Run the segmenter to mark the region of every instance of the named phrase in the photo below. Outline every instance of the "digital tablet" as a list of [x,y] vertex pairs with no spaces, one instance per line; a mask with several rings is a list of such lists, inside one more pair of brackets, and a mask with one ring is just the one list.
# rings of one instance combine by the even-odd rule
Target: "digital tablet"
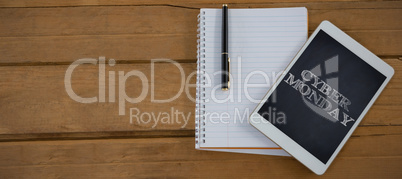
[[362,119],[394,74],[393,68],[361,45],[328,21],[323,21],[314,32],[271,88],[250,116],[249,122],[256,128],[319,176],[324,173],[358,125]]

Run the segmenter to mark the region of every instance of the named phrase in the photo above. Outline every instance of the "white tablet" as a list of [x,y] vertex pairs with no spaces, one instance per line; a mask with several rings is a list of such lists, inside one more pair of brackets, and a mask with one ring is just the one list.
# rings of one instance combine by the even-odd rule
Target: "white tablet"
[[328,21],[323,21],[307,41],[254,111],[248,120],[252,125],[314,172],[320,175],[324,173],[374,102],[394,74],[394,69],[372,53]]

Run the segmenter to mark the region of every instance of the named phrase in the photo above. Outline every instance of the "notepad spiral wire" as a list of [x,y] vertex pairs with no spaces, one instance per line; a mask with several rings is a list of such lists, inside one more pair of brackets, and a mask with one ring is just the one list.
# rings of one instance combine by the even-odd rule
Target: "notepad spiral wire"
[[196,148],[199,148],[200,143],[205,143],[205,120],[205,86],[205,48],[205,11],[201,11],[201,12],[198,16],[198,26],[197,33],[198,31],[197,40],[197,75],[196,98],[195,121],[195,142]]

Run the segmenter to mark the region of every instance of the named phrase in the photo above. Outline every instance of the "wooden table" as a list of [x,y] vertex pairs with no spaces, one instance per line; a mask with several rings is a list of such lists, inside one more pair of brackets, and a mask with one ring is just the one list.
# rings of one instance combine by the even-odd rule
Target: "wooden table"
[[[402,177],[402,30],[402,1],[365,1],[333,0],[326,2],[319,0],[294,1],[290,0],[273,1],[253,0],[246,1],[196,0],[190,2],[174,0],[137,1],[75,0],[71,1],[19,0],[12,1],[0,0],[0,178],[111,177],[256,177],[260,178],[277,177],[318,177],[293,158],[200,151],[194,150],[194,112],[195,104],[184,92],[180,93],[180,71],[172,63],[150,61],[154,59],[171,59],[179,62],[186,77],[196,70],[196,43],[197,15],[202,7],[219,8],[223,2],[234,8],[290,7],[307,6],[309,17],[309,33],[313,31],[322,20],[329,20],[376,54],[395,69],[395,75],[323,177]],[[130,108],[134,108],[144,113],[153,114],[175,110],[192,115],[187,125],[172,122],[161,124],[130,122]],[[115,60],[116,64],[112,66],[106,63],[105,72],[99,77],[99,63],[79,65],[71,76],[71,87],[75,94],[85,98],[96,97],[94,103],[79,103],[68,95],[65,83],[66,71],[74,61],[85,58]],[[139,103],[125,103],[125,115],[119,115],[119,96],[124,90],[128,96],[137,97],[143,90],[140,78],[132,77],[127,79],[125,88],[119,88],[119,74],[135,70],[150,79],[154,68],[154,81],[143,82],[148,89],[144,100]],[[191,97],[195,97],[195,75],[189,78],[188,90]],[[178,99],[165,103],[156,103],[153,99],[167,99],[179,93]],[[115,73],[115,84],[109,84],[109,75]],[[150,95],[154,84],[154,96]]]

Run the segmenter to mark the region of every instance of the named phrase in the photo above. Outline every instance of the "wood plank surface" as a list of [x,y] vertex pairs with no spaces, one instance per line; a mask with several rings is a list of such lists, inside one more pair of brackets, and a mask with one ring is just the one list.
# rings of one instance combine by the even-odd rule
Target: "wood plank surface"
[[[194,138],[134,139],[97,140],[65,141],[23,142],[12,142],[0,144],[0,152],[10,155],[0,155],[0,159],[4,162],[0,166],[0,176],[8,178],[16,175],[24,177],[94,177],[139,177],[143,178],[152,177],[229,177],[236,173],[236,177],[256,177],[260,178],[268,176],[281,177],[318,177],[293,158],[289,157],[282,157],[202,151],[194,150]],[[400,170],[402,150],[401,146],[393,141],[400,139],[400,133],[397,137],[393,135],[379,136],[352,137],[325,175],[327,177],[394,177],[402,175],[402,171]]]
[[353,0],[283,0],[272,0],[268,2],[264,0],[250,0],[246,1],[242,0],[233,0],[229,1],[223,0],[195,0],[191,1],[177,0],[154,0],[156,1],[138,0],[134,1],[128,0],[111,1],[105,0],[73,0],[69,1],[57,0],[52,1],[38,0],[13,0],[15,1],[0,0],[0,7],[4,7],[8,8],[13,7],[29,8],[30,7],[68,7],[72,6],[76,7],[85,6],[153,6],[161,6],[159,5],[167,6],[180,7],[191,8],[214,7],[220,6],[222,4],[226,3],[232,6],[250,7],[256,4],[259,5],[263,4],[272,7],[286,7],[290,5],[294,6],[296,4],[303,4],[303,6],[311,7],[318,3],[331,3],[332,7],[353,8],[357,8],[354,6],[345,6],[345,4],[363,4],[359,7],[373,7],[365,4],[369,2],[376,5],[376,7],[381,8],[385,7],[390,8],[395,8],[396,6],[389,5],[397,3],[398,2],[394,2],[385,0],[381,1]]
[[[0,0],[0,178],[172,178],[206,177],[211,178],[265,178],[272,177],[307,178],[318,177],[293,158],[218,152],[199,151],[194,149],[194,118],[195,76],[189,76],[196,71],[196,43],[197,17],[200,8],[219,8],[223,2],[235,8],[307,7],[309,19],[309,34],[324,20],[329,20],[389,64],[395,69],[395,75],[360,124],[324,176],[332,178],[402,178],[402,81],[402,26],[400,19],[402,15],[402,1],[340,0],[323,1],[319,0],[233,0],[229,1],[213,0],[195,0],[191,1],[173,0],[134,0],[111,1],[107,0],[73,0],[69,1],[19,0],[10,1]],[[75,68],[71,81],[73,92],[82,97],[97,97],[98,102],[83,104],[72,99],[67,93],[65,83],[66,71],[71,63],[82,58],[97,58],[115,59],[116,65],[106,65],[104,84],[99,85],[99,65],[84,64]],[[163,113],[181,112],[177,121],[162,123],[139,121],[134,118],[130,121],[130,108],[143,112],[156,115]],[[119,94],[125,93],[132,98],[140,95],[143,85],[149,86],[145,99],[138,103],[124,102],[125,115],[119,115]],[[134,76],[127,79],[125,89],[119,87],[119,72],[126,74],[133,71],[143,74],[149,81],[145,82]],[[164,62],[151,63],[153,59],[171,59],[178,62],[189,85],[181,85],[181,74],[175,64]],[[176,99],[166,103],[155,102],[152,98],[152,85],[154,85],[154,99],[166,99],[174,96],[184,87]],[[115,73],[115,84],[109,85],[109,73]],[[109,99],[110,89],[114,89],[114,101]],[[99,102],[104,93],[105,102]],[[151,81],[152,73],[156,80]]]
[[[193,9],[178,7],[154,6],[102,6],[100,7],[68,7],[62,8],[58,7],[52,8],[7,8],[1,9],[0,16],[9,17],[0,22],[3,27],[0,31],[0,37],[42,36],[101,35],[153,34],[196,34],[198,8]],[[310,30],[314,30],[322,20],[329,20],[345,31],[392,30],[402,30],[402,26],[397,18],[392,18],[384,21],[383,18],[398,16],[402,14],[402,8],[376,8],[382,3],[366,3],[364,4],[371,4],[370,8],[358,6],[353,9],[344,9],[334,8],[332,3],[320,3],[316,4],[310,8],[308,4],[301,3],[296,5],[307,7],[309,15],[309,26]],[[402,2],[394,2],[393,6],[402,6]],[[260,5],[258,6],[265,7],[271,5]],[[351,3],[346,5],[350,7]]]
[[20,63],[46,63],[48,62],[60,64],[71,64],[72,62],[82,58],[97,58],[100,56],[105,56],[108,58],[113,58],[119,61],[146,61],[150,62],[151,59],[166,58],[178,61],[186,61],[191,60],[194,62],[196,58],[196,35],[171,34],[165,35],[135,35],[125,35],[79,36],[35,37],[10,37],[0,38],[0,53],[5,54],[0,59],[0,65],[4,63],[6,65],[17,65]]
[[[188,94],[184,91],[179,93],[181,87],[180,78],[181,74],[179,69],[172,64],[166,63],[155,64],[155,78],[152,83],[154,84],[154,100],[173,99],[171,103],[157,103],[151,101],[151,64],[145,64],[118,64],[112,67],[108,66],[106,76],[106,82],[110,81],[108,75],[111,71],[116,73],[121,72],[127,73],[133,70],[141,71],[148,80],[147,85],[146,98],[138,103],[125,102],[126,115],[119,115],[119,95],[125,92],[129,96],[135,98],[141,94],[143,83],[138,77],[127,78],[125,89],[119,89],[119,78],[115,77],[115,102],[108,101],[109,91],[108,82],[105,87],[106,101],[99,103],[98,65],[86,65],[78,66],[73,72],[71,82],[73,91],[79,96],[86,98],[97,96],[98,102],[90,103],[81,103],[74,100],[67,94],[64,79],[68,65],[48,66],[10,66],[0,67],[0,85],[8,88],[1,88],[0,97],[0,111],[2,120],[0,120],[0,134],[48,133],[71,132],[99,132],[143,130],[161,130],[172,129],[177,130],[194,129],[194,116],[195,102],[190,100],[195,97],[195,87],[190,87]],[[130,108],[138,109],[140,113],[151,113],[158,115],[162,112],[181,111],[187,118],[191,118],[186,125],[182,116],[177,117],[177,121],[164,125],[155,124],[146,117],[139,124],[135,118],[130,124]],[[184,78],[196,69],[196,65],[191,63],[180,64],[184,72]],[[192,76],[190,83],[194,85],[196,75]],[[179,98],[172,98],[178,93]],[[139,113],[134,110],[133,115]]]
[[[67,63],[85,57],[107,56],[118,60],[137,61],[149,60],[155,58],[166,58],[185,61],[196,58],[196,33],[197,23],[196,18],[199,10],[179,7],[153,6],[119,6],[93,7],[88,7],[20,8],[5,8],[0,10],[0,17],[8,17],[0,22],[0,53],[4,55],[0,56],[0,64],[47,62]],[[367,7],[381,6],[383,2],[364,2],[365,6],[360,9],[342,9],[332,7],[334,3],[316,3],[309,10],[309,28],[310,32],[316,28],[321,21],[326,20],[331,21],[376,54],[382,56],[396,56],[402,54],[402,26],[398,18],[389,18],[402,16],[402,8],[375,9]],[[402,7],[402,2],[392,2],[395,7]],[[389,2],[384,2],[387,8]],[[257,7],[266,7],[264,4]],[[302,3],[298,6],[307,5]]]
[[[146,35],[142,35],[84,36],[68,36],[46,37],[4,37],[0,38],[0,53],[5,54],[0,57],[0,65],[17,65],[20,63],[46,63],[48,62],[62,64],[69,64],[81,58],[96,58],[100,56],[105,56],[109,58],[113,58],[119,61],[149,61],[156,58],[166,58],[178,61],[195,61],[196,57],[196,35],[173,34],[161,35]],[[374,53],[382,56],[402,54],[402,52],[399,44],[402,44],[402,30],[400,31],[378,32],[346,32],[357,40],[360,40],[361,44],[365,46]]]
[[[0,85],[8,88],[0,88],[0,112],[2,120],[0,120],[0,140],[8,140],[21,139],[21,135],[32,134],[45,138],[60,137],[57,133],[63,133],[68,138],[68,133],[81,132],[107,132],[170,130],[194,130],[194,113],[195,103],[191,99],[195,99],[195,88],[191,86],[195,81],[195,75],[189,76],[195,73],[196,63],[183,63],[179,64],[184,73],[184,80],[190,79],[187,85],[180,81],[182,75],[177,67],[170,63],[137,63],[135,64],[118,64],[112,67],[107,65],[105,78],[105,82],[109,82],[109,72],[117,73],[121,71],[125,73],[134,70],[142,72],[149,81],[147,97],[139,103],[125,102],[126,115],[119,115],[119,94],[125,91],[132,98],[139,96],[142,91],[142,81],[137,77],[132,77],[127,80],[125,90],[119,88],[119,81],[117,77],[113,87],[115,91],[115,102],[110,102],[107,98],[109,94],[109,83],[105,84],[105,102],[97,102],[88,104],[80,103],[74,100],[67,94],[64,80],[68,65],[42,66],[0,66]],[[362,122],[360,126],[371,125],[402,125],[402,110],[402,100],[401,96],[402,90],[402,63],[396,59],[386,59],[384,60],[395,68],[396,74]],[[79,96],[87,98],[95,96],[99,97],[99,76],[99,65],[80,65],[74,70],[71,81],[73,91]],[[140,114],[144,113],[158,115],[162,113],[172,114],[172,110],[183,113],[185,117],[177,117],[175,122],[162,123],[146,116],[140,118]],[[178,98],[166,103],[156,103],[152,101],[150,84],[154,84],[154,99],[159,100],[172,98],[179,93]],[[151,65],[153,65],[155,79],[151,83]],[[132,123],[130,123],[130,108],[133,108],[133,113]],[[188,93],[184,90],[179,94],[181,87],[188,88]],[[109,137],[104,134],[99,137]],[[11,134],[20,135],[15,137]],[[188,136],[188,132],[183,134]],[[71,137],[76,136],[72,133]]]
[[[86,178],[90,177],[99,178],[190,178],[205,178],[209,177],[216,178],[232,178],[235,172],[237,178],[265,178],[269,176],[278,178],[282,177],[295,178],[316,178],[320,177],[310,172],[297,161],[292,158],[282,158],[278,161],[264,157],[264,161],[242,160],[223,161],[221,160],[199,161],[173,161],[122,163],[109,163],[82,165],[77,164],[69,165],[58,165],[42,166],[38,165],[30,166],[5,167],[0,168],[1,175],[7,178],[11,178],[17,175],[26,178],[36,177],[41,178]],[[357,178],[361,177],[372,178],[397,178],[401,176],[400,169],[401,162],[401,157],[377,158],[348,158],[346,159],[339,157],[339,161],[331,166],[326,173],[326,177],[331,178],[344,177]]]

